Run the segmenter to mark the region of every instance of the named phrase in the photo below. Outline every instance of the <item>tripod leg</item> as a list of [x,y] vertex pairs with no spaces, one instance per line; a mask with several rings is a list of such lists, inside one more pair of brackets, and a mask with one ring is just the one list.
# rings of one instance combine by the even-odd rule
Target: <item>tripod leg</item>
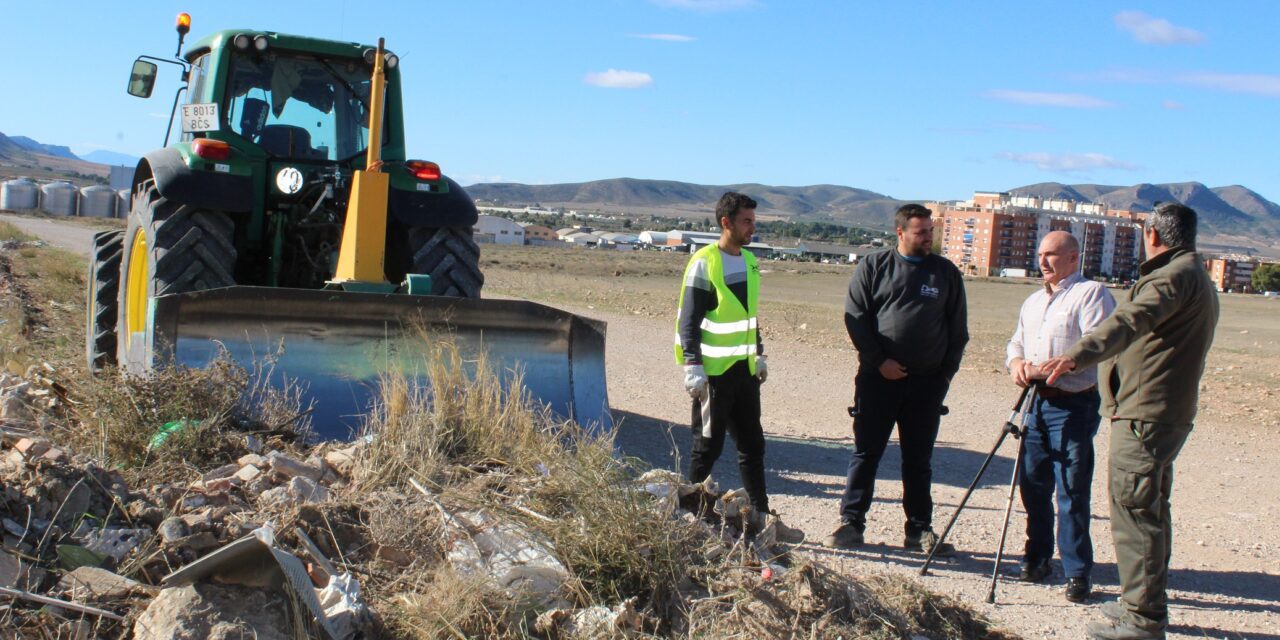
[[928,570],[936,552],[942,545],[957,519],[960,513],[966,505],[972,493],[984,474],[995,455],[1011,429],[1017,429],[1010,422],[1003,430],[969,486],[953,514],[947,523],[938,541],[930,551],[920,571],[921,576],[928,575]]
[[1011,479],[1007,506],[992,575],[988,594],[986,599],[986,603],[994,603],[996,586],[1010,519],[1024,452],[1025,433],[1019,440],[1020,442]]

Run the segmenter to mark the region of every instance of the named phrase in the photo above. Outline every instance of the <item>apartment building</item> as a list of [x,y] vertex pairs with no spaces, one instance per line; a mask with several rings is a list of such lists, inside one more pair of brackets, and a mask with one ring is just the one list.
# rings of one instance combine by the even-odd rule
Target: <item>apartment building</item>
[[1206,267],[1217,289],[1223,292],[1236,292],[1253,293],[1252,278],[1253,272],[1261,264],[1253,260],[1228,257],[1219,257],[1206,260]]
[[1062,230],[1073,234],[1081,244],[1081,272],[1087,277],[1136,278],[1143,251],[1140,233],[1144,213],[1110,209],[1101,204],[1013,195],[1005,192],[980,192],[969,201],[930,203],[926,205],[932,212],[936,238],[940,237],[942,254],[968,274],[980,276],[999,276],[1007,270],[1024,270],[1029,274],[1038,273],[1037,248],[1044,236],[1053,231]]

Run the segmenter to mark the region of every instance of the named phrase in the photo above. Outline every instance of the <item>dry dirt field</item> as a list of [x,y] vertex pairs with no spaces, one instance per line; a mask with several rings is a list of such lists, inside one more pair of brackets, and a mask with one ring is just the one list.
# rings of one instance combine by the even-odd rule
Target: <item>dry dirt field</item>
[[[1280,638],[1280,473],[1276,469],[1280,424],[1280,301],[1253,296],[1223,295],[1222,316],[1203,382],[1197,427],[1179,459],[1173,499],[1175,532],[1170,589],[1172,638]],[[523,297],[608,321],[609,399],[620,420],[619,447],[658,466],[679,467],[687,454],[689,406],[670,350],[678,282],[687,254],[483,246],[483,267],[489,297]],[[856,361],[840,315],[851,267],[764,261],[761,323],[771,367],[763,398],[769,487],[776,508],[816,544],[837,524],[837,509],[852,440],[847,413]],[[1060,569],[1048,586],[1001,582],[995,606],[983,603],[1003,517],[1016,442],[1007,439],[950,536],[960,552],[921,580],[931,589],[956,595],[1015,632],[1029,638],[1083,638],[1087,621],[1100,619],[1095,606],[1117,596],[1117,579],[1106,504],[1106,422],[1098,433],[1099,453],[1094,489],[1095,600],[1089,605],[1072,605],[1063,598]],[[968,280],[971,343],[950,395],[935,456],[935,528],[941,531],[997,437],[1017,393],[1002,368],[1004,344],[1011,333],[1017,309],[1033,284]],[[851,573],[894,572],[916,576],[923,558],[902,552],[897,453],[886,452],[868,525],[868,545],[853,552],[832,552],[806,542],[805,549]],[[1002,571],[1012,570],[1022,551],[1024,515],[1016,505]],[[723,486],[739,486],[732,452],[726,451],[714,473]]]

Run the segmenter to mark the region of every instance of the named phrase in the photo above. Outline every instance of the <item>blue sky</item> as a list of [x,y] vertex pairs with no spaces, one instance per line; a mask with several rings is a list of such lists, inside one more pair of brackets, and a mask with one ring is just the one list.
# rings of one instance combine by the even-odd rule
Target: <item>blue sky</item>
[[0,131],[69,146],[79,154],[99,148],[139,155],[160,144],[177,73],[165,68],[154,98],[144,101],[124,93],[129,67],[136,54],[170,55],[174,49],[173,17],[181,10],[193,14],[193,39],[220,28],[256,28],[368,43],[382,36],[403,61],[410,155],[436,161],[463,184],[485,181],[548,183],[627,177],[719,184],[749,182],[779,185],[842,184],[903,198],[948,199],[1046,181],[1128,184],[1196,180],[1214,187],[1240,183],[1280,202],[1280,57],[1275,51],[1280,2],[1025,3],[785,2],[770,0],[655,0],[408,2],[323,1],[66,3],[66,11],[6,0],[6,37],[0,40],[6,95],[0,102]]

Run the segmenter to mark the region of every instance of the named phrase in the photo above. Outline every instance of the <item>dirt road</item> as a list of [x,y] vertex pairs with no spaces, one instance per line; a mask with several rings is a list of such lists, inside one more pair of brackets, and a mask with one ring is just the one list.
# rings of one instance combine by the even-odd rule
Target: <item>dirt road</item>
[[12,224],[28,234],[39,237],[53,245],[86,256],[90,252],[92,236],[101,229],[86,226],[81,222],[73,222],[54,219],[23,216],[5,213],[0,215],[0,221]]

